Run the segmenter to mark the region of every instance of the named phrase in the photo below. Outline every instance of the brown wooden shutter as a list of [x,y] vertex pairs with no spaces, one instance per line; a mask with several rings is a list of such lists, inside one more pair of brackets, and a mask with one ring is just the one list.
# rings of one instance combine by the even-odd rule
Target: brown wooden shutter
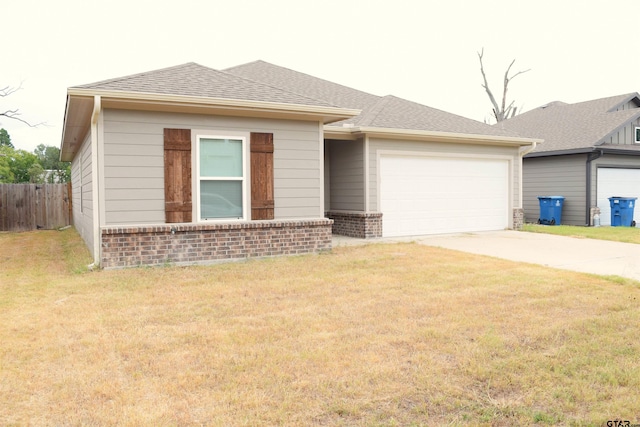
[[165,187],[165,215],[167,223],[192,222],[191,161],[191,131],[188,129],[164,129],[164,161],[165,167],[164,171]]
[[274,219],[274,184],[273,161],[274,144],[273,143],[273,134],[269,133],[251,133],[250,143],[251,163],[251,220],[258,220]]

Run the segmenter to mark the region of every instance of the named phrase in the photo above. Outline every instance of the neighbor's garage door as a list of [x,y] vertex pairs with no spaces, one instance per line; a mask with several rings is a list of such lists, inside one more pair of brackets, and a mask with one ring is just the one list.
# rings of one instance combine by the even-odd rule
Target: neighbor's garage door
[[[637,197],[640,201],[640,169],[608,168],[597,168],[597,205],[600,209],[601,225],[611,225],[611,216],[610,203],[608,198],[616,196],[621,197]],[[634,220],[640,224],[638,208],[634,207]]]
[[381,210],[383,214],[383,236],[398,236],[498,230],[508,228],[509,202],[509,168],[507,160],[492,159],[400,156],[386,155],[380,157],[380,182]]

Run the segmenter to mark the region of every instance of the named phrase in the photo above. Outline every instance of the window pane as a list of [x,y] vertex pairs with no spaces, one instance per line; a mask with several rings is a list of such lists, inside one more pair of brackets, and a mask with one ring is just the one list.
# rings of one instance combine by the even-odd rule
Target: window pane
[[232,139],[200,139],[200,176],[205,177],[242,177],[242,140]]
[[200,183],[201,219],[224,218],[242,218],[242,181],[201,181]]

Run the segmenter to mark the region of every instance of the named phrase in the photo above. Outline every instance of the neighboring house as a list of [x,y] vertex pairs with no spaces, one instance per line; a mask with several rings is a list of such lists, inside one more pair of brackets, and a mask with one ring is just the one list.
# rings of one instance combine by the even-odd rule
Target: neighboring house
[[74,224],[87,244],[96,263],[106,268],[165,263],[203,263],[219,260],[313,252],[331,248],[331,232],[364,238],[517,228],[521,222],[521,157],[536,142],[494,127],[391,96],[378,97],[258,60],[220,72],[194,63],[68,88],[61,156],[63,161],[72,161]]
[[[537,222],[539,215],[539,205],[538,196],[565,196],[561,223],[573,225],[592,225],[595,208],[599,208],[601,224],[609,226],[611,219],[609,197],[640,197],[640,99],[638,92],[605,98],[572,104],[553,102],[494,125],[498,128],[516,132],[520,135],[543,139],[543,143],[524,157],[524,180],[523,184],[525,217],[527,222]],[[635,208],[636,223],[640,217],[640,211]]]

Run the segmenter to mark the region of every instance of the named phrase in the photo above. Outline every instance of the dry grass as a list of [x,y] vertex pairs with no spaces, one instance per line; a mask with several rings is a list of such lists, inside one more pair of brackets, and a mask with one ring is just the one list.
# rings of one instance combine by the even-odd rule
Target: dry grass
[[612,227],[608,226],[598,227],[570,226],[566,225],[554,226],[550,226],[534,224],[524,224],[523,231],[560,235],[572,237],[617,241],[622,242],[640,244],[640,228],[630,227]]
[[140,268],[121,271],[79,272],[90,261],[74,230],[0,235],[0,425],[94,425],[227,426],[258,425],[405,426],[438,425],[601,425],[609,419],[640,421],[640,344],[638,338],[640,287],[632,281],[615,282],[589,275],[554,270],[413,244],[395,244],[337,248],[330,254],[281,258],[205,267]]

